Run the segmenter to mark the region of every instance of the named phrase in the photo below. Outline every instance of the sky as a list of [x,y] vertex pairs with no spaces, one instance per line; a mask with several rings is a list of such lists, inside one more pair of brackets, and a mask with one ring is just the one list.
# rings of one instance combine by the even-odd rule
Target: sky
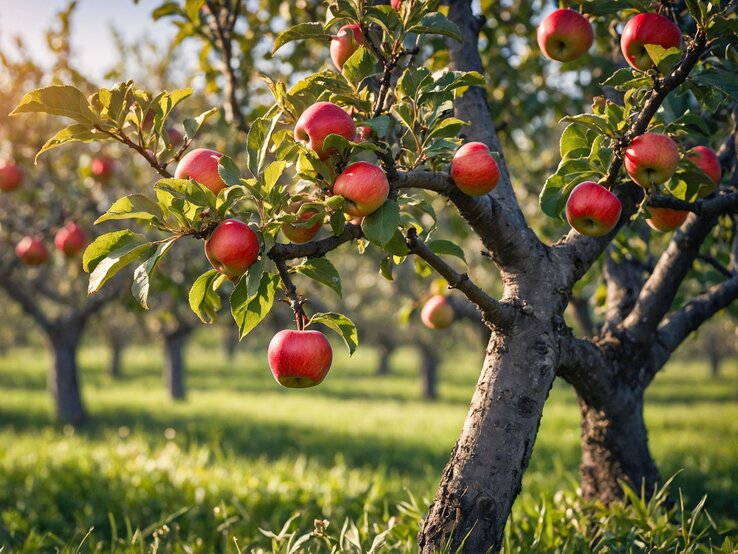
[[[78,5],[72,20],[72,45],[77,63],[84,73],[98,79],[115,59],[115,50],[109,30],[113,24],[128,41],[145,36],[162,36],[162,44],[177,31],[166,19],[154,23],[149,14],[164,0],[140,0],[137,5],[131,0],[78,0]],[[0,47],[6,52],[13,36],[21,35],[28,47],[39,53],[39,59],[45,61],[49,59],[44,34],[54,20],[56,13],[68,6],[68,0],[0,0]]]

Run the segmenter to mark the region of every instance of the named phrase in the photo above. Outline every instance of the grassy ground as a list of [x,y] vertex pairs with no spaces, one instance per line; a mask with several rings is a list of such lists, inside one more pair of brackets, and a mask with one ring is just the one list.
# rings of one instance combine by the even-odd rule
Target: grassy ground
[[[275,383],[266,365],[264,352],[240,352],[229,362],[220,351],[195,345],[188,351],[188,402],[174,403],[166,399],[161,386],[159,352],[146,347],[126,352],[124,379],[114,383],[102,371],[107,354],[103,349],[85,348],[81,357],[85,398],[92,422],[80,430],[49,425],[50,407],[46,384],[47,354],[18,349],[0,357],[0,543],[7,551],[43,551],[80,543],[91,527],[82,552],[123,543],[152,550],[182,552],[237,551],[234,536],[243,552],[273,544],[258,528],[276,531],[295,513],[301,514],[292,526],[310,530],[314,518],[326,518],[339,528],[347,516],[359,522],[357,537],[367,539],[394,515],[395,537],[413,537],[418,514],[429,500],[463,421],[481,360],[471,355],[449,355],[442,366],[440,402],[422,402],[412,354],[402,352],[393,359],[393,374],[379,379],[372,374],[376,358],[370,349],[361,349],[351,361],[339,351],[329,378],[317,389],[287,391]],[[657,379],[648,394],[647,413],[652,449],[665,475],[681,471],[674,484],[684,491],[687,505],[694,505],[707,492],[707,508],[722,531],[735,527],[738,517],[738,360],[727,365],[720,379],[709,379],[706,365],[674,361]],[[557,383],[546,406],[542,426],[516,513],[561,489],[574,490],[577,478],[579,429],[576,401],[569,387]]]

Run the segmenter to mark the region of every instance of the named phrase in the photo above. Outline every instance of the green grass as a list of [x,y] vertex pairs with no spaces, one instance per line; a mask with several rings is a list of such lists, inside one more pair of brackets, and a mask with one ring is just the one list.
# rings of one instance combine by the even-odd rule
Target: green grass
[[[410,548],[419,515],[429,500],[462,424],[481,361],[474,355],[448,354],[441,371],[440,401],[422,402],[414,357],[407,351],[395,356],[392,375],[378,379],[372,373],[376,360],[371,349],[361,349],[351,360],[336,348],[334,367],[321,388],[287,391],[275,383],[266,365],[264,351],[240,352],[229,362],[220,351],[195,345],[188,350],[188,401],[177,403],[167,400],[160,381],[161,353],[148,347],[127,351],[123,379],[115,383],[104,374],[105,349],[84,348],[81,358],[85,398],[92,421],[82,428],[59,428],[49,423],[51,411],[46,385],[47,354],[38,351],[14,350],[0,358],[0,543],[7,551],[52,551],[84,541],[82,552],[125,545],[133,551],[236,552],[234,536],[243,552],[274,545],[258,528],[278,531],[293,514],[301,514],[291,525],[310,532],[315,518],[328,518],[336,534],[347,517],[357,521],[357,540],[368,540],[390,524],[395,541]],[[710,379],[706,365],[674,361],[657,379],[648,394],[646,412],[652,450],[665,476],[681,470],[673,486],[684,491],[686,506],[693,506],[707,493],[707,507],[722,532],[735,527],[738,517],[738,364],[734,361],[717,381]],[[523,492],[515,508],[516,524],[525,529],[525,518],[558,490],[575,490],[579,455],[578,409],[572,390],[559,382],[551,392]]]

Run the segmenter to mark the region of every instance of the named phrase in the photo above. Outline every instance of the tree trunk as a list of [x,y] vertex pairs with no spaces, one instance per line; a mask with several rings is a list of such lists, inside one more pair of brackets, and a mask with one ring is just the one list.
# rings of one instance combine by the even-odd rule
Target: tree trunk
[[437,393],[437,380],[439,361],[439,357],[434,349],[428,345],[423,343],[418,343],[417,347],[421,357],[420,370],[422,389],[422,398],[425,400],[436,400],[438,396]]
[[390,359],[395,350],[395,345],[390,341],[380,337],[377,347],[379,352],[379,360],[376,372],[376,376],[384,376],[390,374]]
[[719,375],[721,359],[720,353],[719,353],[717,348],[713,346],[708,348],[708,354],[712,378],[716,379]]
[[463,552],[480,553],[500,549],[505,525],[515,499],[520,492],[522,477],[528,464],[538,429],[544,403],[554,379],[558,354],[554,331],[540,324],[536,318],[530,317],[520,322],[515,331],[505,335],[493,333],[490,339],[483,367],[460,438],[444,471],[438,491],[418,537],[420,549],[424,553],[443,551],[454,552],[464,543]]
[[76,425],[83,423],[86,418],[86,412],[81,397],[79,385],[77,359],[77,352],[79,343],[85,322],[65,321],[48,329],[48,335],[52,346],[54,357],[48,380],[48,384],[55,406],[55,419],[60,423]]
[[583,496],[588,499],[597,499],[607,504],[623,498],[621,481],[626,482],[638,492],[643,485],[646,497],[650,497],[660,480],[660,474],[649,450],[647,432],[643,415],[643,393],[637,393],[630,404],[620,406],[616,413],[588,406],[580,397],[579,401],[582,418],[582,446],[581,483]]
[[187,331],[179,330],[164,336],[165,350],[165,358],[164,375],[165,385],[171,398],[175,400],[180,400],[186,397],[185,380],[184,351],[191,332],[189,328]]
[[223,341],[223,347],[225,355],[227,360],[232,361],[235,355],[236,351],[239,341],[238,331],[235,326],[231,326],[224,332]]
[[124,341],[114,340],[110,342],[111,354],[109,366],[109,374],[111,378],[116,380],[121,378],[122,374],[122,358],[124,347]]

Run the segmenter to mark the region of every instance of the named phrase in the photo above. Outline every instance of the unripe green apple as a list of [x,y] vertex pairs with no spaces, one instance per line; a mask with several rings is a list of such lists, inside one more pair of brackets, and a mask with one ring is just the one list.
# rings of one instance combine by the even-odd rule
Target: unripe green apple
[[666,49],[679,46],[681,39],[681,32],[674,22],[662,15],[654,13],[643,13],[635,16],[628,21],[624,27],[620,42],[623,55],[629,65],[638,70],[645,71],[655,66],[646,49],[645,45],[658,45]]
[[275,335],[270,342],[268,349],[268,359],[270,368],[276,380],[283,386],[289,388],[306,388],[316,386],[322,382],[330,369],[332,361],[332,349],[326,337],[320,331],[308,330],[297,331],[291,330],[282,330]]
[[43,243],[37,238],[29,236],[25,236],[16,244],[15,252],[18,258],[25,264],[31,266],[37,266],[45,263],[48,259],[48,251]]
[[19,166],[13,161],[0,159],[0,191],[5,192],[9,192],[16,189],[21,186],[23,179],[23,174]]
[[346,61],[360,46],[365,44],[365,39],[360,26],[355,24],[350,24],[341,27],[335,37],[331,37],[330,52],[331,59],[339,71],[341,71]]
[[244,274],[247,270],[258,257],[260,247],[258,238],[252,229],[245,223],[236,219],[228,219],[218,225],[205,243],[205,253],[212,266],[221,273],[231,278],[236,278]]
[[545,55],[551,59],[563,62],[573,61],[587,52],[593,43],[594,36],[592,25],[582,14],[570,9],[558,9],[545,18],[537,30],[537,39],[539,46]]
[[335,134],[345,137],[348,141],[353,141],[356,137],[356,129],[354,121],[348,113],[338,106],[329,102],[318,102],[306,109],[297,121],[294,132],[295,140],[305,143],[309,148],[316,152],[321,160],[327,159],[332,152],[323,148],[323,142],[328,135]]
[[217,195],[223,189],[227,186],[218,173],[218,162],[222,155],[221,153],[213,150],[202,148],[198,148],[187,153],[179,162],[176,168],[174,176],[178,179],[186,179],[191,178],[207,188]]
[[606,235],[615,227],[619,220],[622,208],[620,200],[606,188],[592,181],[585,181],[574,187],[566,203],[566,218],[570,225],[581,234],[588,236],[595,237]]
[[472,196],[481,196],[488,193],[494,189],[499,181],[500,173],[498,165],[485,144],[480,142],[470,142],[461,146],[456,152],[451,162],[450,174],[457,187],[466,194]]
[[383,170],[378,166],[368,162],[361,161],[350,165],[339,175],[334,184],[333,190],[334,194],[343,196],[347,202],[345,212],[352,216],[367,216],[381,207],[389,196],[389,183]]
[[632,140],[625,151],[625,168],[631,179],[639,185],[646,189],[663,183],[670,179],[676,171],[679,160],[679,152],[676,143],[670,138],[663,134],[649,132],[641,135]]
[[454,320],[454,311],[452,307],[445,296],[439,295],[435,295],[428,300],[424,305],[421,311],[421,319],[424,325],[432,329],[445,329],[451,326]]
[[65,226],[58,230],[55,236],[55,247],[69,257],[73,256],[82,251],[85,247],[87,243],[86,235],[80,226],[73,222],[69,222]]

